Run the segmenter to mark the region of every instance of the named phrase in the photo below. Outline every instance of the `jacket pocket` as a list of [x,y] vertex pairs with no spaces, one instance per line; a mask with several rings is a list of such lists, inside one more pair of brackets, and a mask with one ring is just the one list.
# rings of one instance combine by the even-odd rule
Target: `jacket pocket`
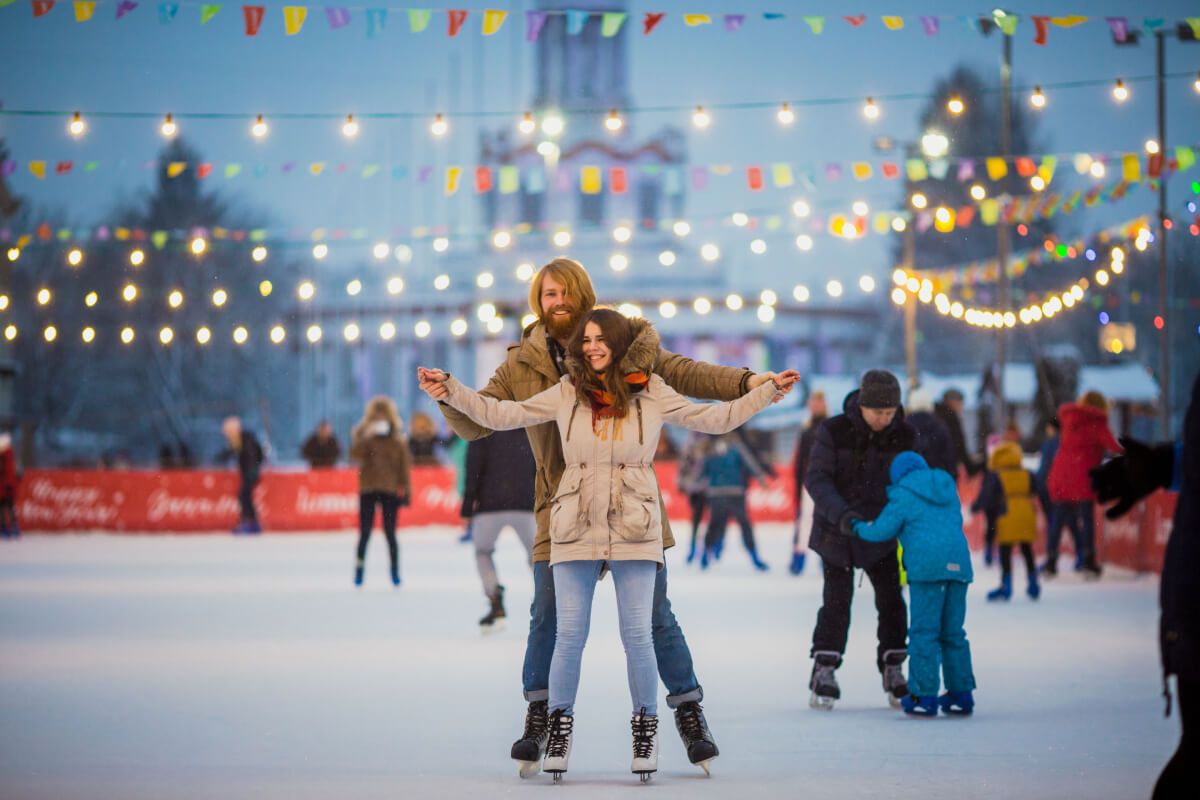
[[552,544],[565,544],[575,542],[582,537],[588,526],[581,493],[582,475],[578,470],[569,470],[560,483],[558,491],[551,503],[550,520],[550,537]]
[[650,542],[659,539],[661,535],[661,514],[656,483],[646,475],[642,468],[621,469],[621,479],[618,487],[619,495],[615,499],[618,509],[618,533],[625,542]]

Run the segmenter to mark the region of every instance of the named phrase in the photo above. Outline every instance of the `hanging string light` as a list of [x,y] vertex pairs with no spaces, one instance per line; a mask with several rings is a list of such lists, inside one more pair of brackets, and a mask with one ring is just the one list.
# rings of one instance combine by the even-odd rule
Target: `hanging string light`
[[254,137],[258,139],[265,138],[269,131],[269,128],[263,115],[259,114],[256,119],[251,128],[251,132]]
[[164,119],[160,127],[160,132],[163,137],[169,139],[175,137],[178,132],[178,127],[171,114],[167,114]]
[[789,126],[795,122],[795,115],[788,102],[785,102],[780,105],[776,115],[779,123],[785,126]]
[[880,110],[873,97],[867,97],[863,107],[862,112],[865,118],[870,121],[874,121],[878,119],[880,115]]
[[359,125],[355,120],[353,114],[348,114],[343,124],[341,130],[344,137],[352,139],[358,135],[359,131]]
[[1040,110],[1044,108],[1047,102],[1046,97],[1042,90],[1041,86],[1035,86],[1035,87],[1030,97],[1030,105],[1036,110]]
[[697,105],[692,115],[692,125],[698,129],[704,129],[708,128],[711,122],[711,117],[702,105]]
[[430,126],[431,133],[436,137],[443,137],[449,130],[449,126],[445,116],[441,113],[437,113],[433,121]]
[[1130,92],[1121,78],[1117,78],[1112,90],[1112,95],[1115,101],[1119,103],[1123,103],[1130,97]]
[[536,129],[536,122],[531,111],[525,111],[517,126],[520,133],[526,135],[530,135],[534,133]]
[[618,111],[615,108],[610,110],[605,120],[605,128],[611,133],[617,133],[623,128],[624,122]]
[[87,125],[83,119],[80,112],[77,111],[73,113],[71,120],[68,125],[68,131],[71,136],[75,138],[80,138],[86,133]]
[[947,103],[947,111],[951,114],[955,116],[961,115],[964,111],[966,107],[964,102],[961,97],[955,95],[950,97]]

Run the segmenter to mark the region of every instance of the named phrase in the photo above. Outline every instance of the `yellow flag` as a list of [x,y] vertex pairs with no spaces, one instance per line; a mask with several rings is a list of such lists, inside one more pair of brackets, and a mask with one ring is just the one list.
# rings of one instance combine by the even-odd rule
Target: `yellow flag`
[[45,179],[46,161],[31,161],[29,164],[29,169],[32,174],[39,179]]
[[509,194],[516,193],[519,189],[519,167],[512,165],[506,165],[499,168],[498,183],[500,193],[505,194]]
[[999,180],[1007,175],[1008,171],[1007,161],[1003,158],[997,157],[990,157],[985,160],[987,171],[990,180],[995,181]]
[[704,14],[684,14],[684,20],[686,25],[690,27],[708,24],[711,24],[711,19],[710,15]]
[[283,9],[286,35],[291,36],[298,34],[304,25],[307,15],[308,8],[304,6],[285,6]]
[[492,35],[498,32],[506,18],[508,12],[503,10],[487,9],[484,13],[482,28],[482,34],[486,36]]
[[324,162],[314,162],[310,164],[309,169],[310,173],[314,176],[319,176],[323,171],[325,167]]
[[94,14],[96,3],[92,0],[76,0],[74,6],[75,18],[77,22],[85,22],[91,20]]
[[993,226],[998,222],[1000,208],[998,199],[992,198],[988,198],[980,203],[980,216],[983,223],[988,226]]
[[1069,28],[1082,24],[1088,21],[1088,17],[1077,15],[1071,15],[1051,18],[1051,22],[1058,27]]
[[890,30],[899,30],[903,28],[904,24],[903,17],[895,16],[883,16],[882,20],[885,26]]
[[114,234],[116,239],[123,241],[130,239],[131,232],[129,228],[119,227],[115,229]]
[[793,185],[794,181],[793,171],[789,163],[777,163],[772,166],[772,171],[773,181],[776,187],[788,187]]
[[601,172],[599,167],[595,166],[584,166],[581,170],[581,191],[585,194],[598,194],[601,190]]
[[177,177],[185,171],[187,167],[187,162],[172,162],[168,165],[167,172],[168,178],[173,178]]
[[926,162],[921,159],[907,159],[906,166],[907,175],[910,181],[920,181],[925,180],[928,176],[928,170]]
[[1130,182],[1139,181],[1141,177],[1140,166],[1140,157],[1136,154],[1127,154],[1122,157],[1122,174],[1123,180]]
[[852,173],[855,178],[860,181],[866,180],[872,177],[873,173],[871,165],[867,162],[854,162],[852,165]]
[[457,193],[462,171],[461,167],[453,166],[446,169],[445,178],[445,195],[451,195]]
[[886,234],[890,229],[892,215],[885,212],[876,212],[873,216],[872,227],[876,234]]

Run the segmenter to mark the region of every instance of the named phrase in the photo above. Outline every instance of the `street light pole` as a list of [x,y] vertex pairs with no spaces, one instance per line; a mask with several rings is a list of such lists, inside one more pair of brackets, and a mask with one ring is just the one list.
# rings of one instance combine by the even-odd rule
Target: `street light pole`
[[1163,324],[1159,331],[1160,367],[1160,432],[1164,439],[1171,439],[1171,377],[1170,340],[1171,331],[1167,239],[1167,182],[1166,155],[1167,151],[1165,117],[1166,112],[1165,93],[1165,34],[1161,30],[1156,32],[1157,133],[1159,159],[1163,165],[1159,177],[1158,274],[1159,314]]
[[[1006,34],[1002,37],[1001,92],[1001,157],[1007,161],[1011,151],[1011,83],[1012,37]],[[997,301],[1001,315],[1010,310],[1009,280],[1007,270],[1010,246],[1008,225],[1000,218],[997,227],[997,258],[998,264]],[[1005,375],[1007,355],[1005,326],[997,329],[995,351],[997,396],[996,405],[998,413],[997,430],[1003,430],[1007,421],[1005,386]]]
[[[904,304],[904,331],[906,374],[909,391],[916,388],[919,382],[917,355],[917,296],[909,294]],[[915,224],[907,224],[904,231],[903,248],[903,260],[905,272],[912,275],[915,267]]]

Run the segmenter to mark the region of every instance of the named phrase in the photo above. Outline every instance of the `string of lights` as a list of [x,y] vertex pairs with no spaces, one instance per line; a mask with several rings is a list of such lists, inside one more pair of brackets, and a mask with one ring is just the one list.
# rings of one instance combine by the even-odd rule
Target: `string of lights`
[[[537,112],[531,111],[466,109],[454,112],[374,111],[351,113],[308,111],[247,114],[242,112],[156,111],[97,109],[86,110],[0,108],[0,117],[62,117],[67,119],[67,131],[74,138],[82,138],[89,131],[89,119],[108,119],[159,120],[159,133],[168,140],[180,134],[184,121],[249,120],[249,131],[254,139],[267,138],[273,120],[338,122],[343,137],[353,140],[363,131],[363,121],[402,121],[429,120],[429,133],[436,138],[443,138],[450,133],[453,119],[516,119],[515,126],[519,133],[530,136],[538,131],[550,138],[561,136],[567,128],[566,115],[596,116],[600,111],[584,108],[547,109]],[[714,112],[727,111],[736,112],[773,110],[778,124],[788,128],[797,121],[797,109],[837,106],[860,105],[863,117],[870,123],[882,118],[884,103],[928,100],[937,97],[927,92],[898,92],[866,96],[840,96],[773,101],[718,102],[698,105],[662,104],[609,109],[604,115],[604,127],[611,134],[621,133],[628,115],[691,113],[692,126],[698,130],[710,129],[715,120]],[[1114,78],[1100,78],[1041,83],[1016,88],[1017,93],[1027,93],[1028,105],[1035,111],[1044,111],[1050,104],[1048,91],[1066,91],[1107,86],[1113,100],[1120,106],[1132,97],[1132,85],[1156,80],[1156,75],[1149,74]],[[1172,72],[1164,76],[1167,81],[1189,79],[1195,92],[1200,95],[1200,73]],[[946,100],[946,109],[953,117],[967,112],[967,103],[961,96],[953,95]],[[987,95],[1001,92],[999,86],[981,89]]]

